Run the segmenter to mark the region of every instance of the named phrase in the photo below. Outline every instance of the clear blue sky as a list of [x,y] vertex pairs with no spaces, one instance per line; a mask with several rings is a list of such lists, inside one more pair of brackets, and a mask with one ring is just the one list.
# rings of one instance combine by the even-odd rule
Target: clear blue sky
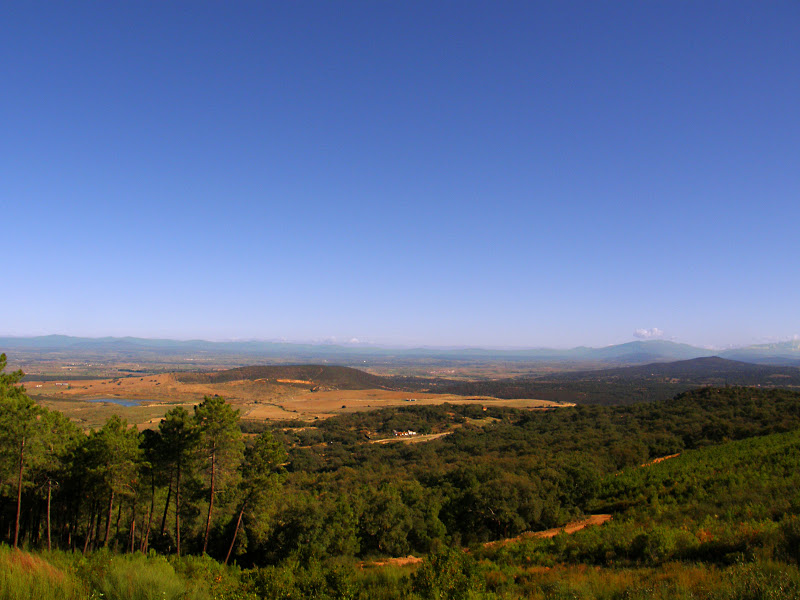
[[136,335],[179,338],[358,339],[393,344],[512,346],[603,345],[631,340],[638,329],[686,342],[718,346],[792,337],[800,330],[800,2],[792,1],[467,2],[455,1],[301,2],[4,2],[0,8],[0,187],[5,288],[0,298],[0,334]]

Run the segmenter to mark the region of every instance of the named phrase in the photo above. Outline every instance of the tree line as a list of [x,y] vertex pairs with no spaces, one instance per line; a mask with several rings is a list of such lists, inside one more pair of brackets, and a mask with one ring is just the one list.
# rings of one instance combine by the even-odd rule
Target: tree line
[[283,446],[267,431],[246,440],[239,426],[239,412],[219,397],[207,397],[190,412],[180,405],[168,411],[156,430],[140,431],[115,414],[100,429],[84,433],[62,414],[37,405],[19,384],[23,372],[5,373],[6,357],[0,354],[0,530],[7,541],[15,547],[24,542],[37,546],[67,548],[85,553],[101,547],[111,547],[119,551],[147,551],[150,547],[162,552],[188,553],[210,553],[227,562],[247,531],[282,483],[282,471],[286,456]]

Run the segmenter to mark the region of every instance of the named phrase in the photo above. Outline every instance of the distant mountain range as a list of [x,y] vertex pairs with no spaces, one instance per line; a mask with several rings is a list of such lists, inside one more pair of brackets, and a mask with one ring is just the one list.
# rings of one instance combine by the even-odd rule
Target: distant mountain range
[[750,346],[727,350],[718,354],[719,356],[733,360],[756,363],[771,364],[800,365],[800,340],[794,340],[785,342]]
[[120,337],[87,338],[57,335],[34,337],[0,337],[0,352],[12,353],[16,351],[32,354],[64,353],[87,354],[112,354],[137,360],[145,356],[179,357],[197,355],[216,355],[252,357],[267,359],[289,359],[305,362],[320,360],[344,364],[372,359],[428,360],[449,361],[477,361],[500,360],[539,363],[558,363],[589,366],[596,368],[675,361],[714,356],[745,362],[791,366],[800,366],[800,341],[794,341],[717,351],[664,340],[638,341],[598,348],[580,347],[569,349],[536,348],[528,349],[440,348],[431,347],[397,348],[363,345],[308,344],[255,341],[216,342],[201,340],[179,340]]

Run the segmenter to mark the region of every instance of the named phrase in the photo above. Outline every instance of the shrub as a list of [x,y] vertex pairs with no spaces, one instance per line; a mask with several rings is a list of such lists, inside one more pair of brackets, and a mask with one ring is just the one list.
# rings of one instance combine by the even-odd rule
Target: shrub
[[412,591],[427,600],[466,600],[477,598],[483,588],[483,583],[479,575],[478,565],[474,558],[460,550],[447,547],[443,547],[428,556],[422,565],[411,577]]

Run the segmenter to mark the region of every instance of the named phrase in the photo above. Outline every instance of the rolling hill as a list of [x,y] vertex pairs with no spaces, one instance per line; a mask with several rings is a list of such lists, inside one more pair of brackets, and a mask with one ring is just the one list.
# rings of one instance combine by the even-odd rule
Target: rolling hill
[[641,381],[679,383],[698,385],[754,385],[783,387],[800,385],[800,368],[795,367],[764,365],[731,360],[713,356],[666,363],[660,362],[645,365],[586,371],[563,373],[539,379],[550,381],[583,381],[610,382],[622,381],[629,382]]
[[179,381],[186,383],[224,383],[243,380],[266,380],[275,382],[298,383],[315,386],[322,386],[330,388],[347,390],[370,389],[386,389],[391,386],[392,378],[376,376],[354,368],[338,366],[312,365],[296,365],[292,366],[250,366],[209,373],[182,373],[176,376]]

